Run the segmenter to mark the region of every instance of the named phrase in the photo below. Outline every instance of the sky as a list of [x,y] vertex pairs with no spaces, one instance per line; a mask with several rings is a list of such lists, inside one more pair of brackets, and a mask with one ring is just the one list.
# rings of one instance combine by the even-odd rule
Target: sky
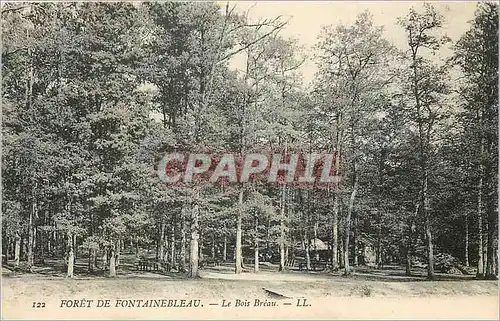
[[[284,29],[281,34],[285,38],[296,38],[311,53],[322,27],[327,25],[350,24],[354,22],[357,14],[367,10],[373,15],[374,25],[384,26],[384,34],[386,38],[399,48],[405,48],[406,44],[405,34],[401,27],[396,25],[396,19],[406,14],[410,7],[422,8],[424,2],[416,1],[304,1],[266,1],[256,2],[246,1],[244,2],[234,2],[238,11],[243,12],[249,10],[249,17],[251,21],[256,21],[260,18],[273,18],[281,15],[285,21],[289,19],[288,25]],[[464,32],[470,28],[468,22],[473,18],[476,2],[457,1],[453,2],[433,2],[434,7],[445,16],[446,22],[442,29],[443,33],[450,37],[453,41],[457,41]],[[313,79],[316,68],[314,61],[310,59],[300,68],[306,85]],[[230,64],[233,68],[237,68],[240,63],[236,60]],[[451,54],[450,50],[443,49],[442,55]]]

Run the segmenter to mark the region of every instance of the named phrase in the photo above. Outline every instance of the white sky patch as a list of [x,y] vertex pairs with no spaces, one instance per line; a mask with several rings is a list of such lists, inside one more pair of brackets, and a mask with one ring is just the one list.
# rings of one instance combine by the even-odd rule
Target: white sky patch
[[[295,1],[280,1],[244,2],[234,2],[238,11],[243,13],[249,10],[249,17],[252,22],[261,19],[282,16],[283,20],[289,20],[289,24],[282,30],[281,35],[286,38],[296,38],[309,54],[309,58],[300,68],[305,85],[310,84],[317,69],[313,58],[314,48],[317,42],[317,38],[323,26],[354,23],[357,15],[368,9],[373,16],[374,25],[384,26],[384,36],[397,47],[403,50],[406,49],[406,38],[404,30],[397,23],[397,18],[406,15],[410,7],[423,8],[423,2],[399,2],[391,1],[349,2]],[[468,21],[473,18],[477,2],[432,2],[435,7],[445,18],[445,24],[441,31],[448,36],[455,42],[462,36],[469,27]],[[242,70],[245,60],[241,57],[235,57],[230,63],[230,68]],[[449,56],[452,52],[450,43],[447,48],[443,48],[440,53],[441,56]]]

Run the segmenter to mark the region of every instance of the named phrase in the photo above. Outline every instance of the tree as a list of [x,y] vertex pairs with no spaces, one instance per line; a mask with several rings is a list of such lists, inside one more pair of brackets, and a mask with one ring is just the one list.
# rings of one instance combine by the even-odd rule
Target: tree
[[[368,120],[374,112],[372,104],[379,93],[390,83],[391,75],[386,74],[383,68],[388,66],[393,50],[392,45],[382,37],[382,28],[374,26],[369,13],[359,14],[355,23],[351,26],[341,26],[324,29],[319,47],[322,51],[319,75],[317,92],[328,97],[322,101],[324,115],[329,118],[329,138],[333,143],[328,147],[337,153],[334,170],[342,176],[342,183],[349,191],[349,197],[344,238],[344,270],[346,274],[350,273],[349,266],[349,243],[351,236],[351,219],[355,210],[355,202],[359,187],[361,155],[360,149],[363,139],[368,133],[364,127]],[[332,249],[333,269],[337,268],[337,228],[341,198],[341,187],[337,183],[334,187],[334,202],[332,212],[332,224],[333,244]]]
[[[494,211],[497,206],[497,182],[495,178],[498,166],[498,138],[497,134],[498,122],[498,79],[497,75],[498,67],[498,5],[493,3],[479,3],[470,28],[460,39],[455,47],[454,61],[459,67],[465,78],[460,87],[461,98],[463,102],[462,120],[467,131],[463,133],[464,139],[471,140],[466,137],[473,137],[472,150],[469,155],[474,166],[477,185],[478,248],[478,277],[494,277],[494,258],[496,239],[497,216]],[[486,213],[487,238],[486,247],[483,239],[484,223]]]
[[441,95],[445,93],[446,87],[444,82],[445,72],[444,68],[438,67],[425,58],[423,51],[428,50],[435,51],[449,39],[435,36],[431,33],[439,29],[443,23],[443,17],[429,4],[424,4],[424,13],[418,13],[413,7],[405,18],[400,18],[398,22],[404,29],[407,35],[408,50],[406,58],[409,63],[408,67],[411,72],[405,80],[409,107],[411,108],[409,112],[417,127],[418,148],[420,167],[419,173],[420,179],[419,205],[418,212],[425,218],[425,230],[427,246],[428,276],[431,280],[434,276],[433,250],[429,188],[430,166],[433,134],[435,134],[436,122],[440,120]]

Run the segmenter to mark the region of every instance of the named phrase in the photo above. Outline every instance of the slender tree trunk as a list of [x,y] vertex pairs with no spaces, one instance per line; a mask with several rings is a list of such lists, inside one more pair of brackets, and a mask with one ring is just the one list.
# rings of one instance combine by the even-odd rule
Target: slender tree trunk
[[237,226],[236,235],[235,258],[235,273],[238,274],[242,273],[242,260],[243,262],[242,253],[242,217],[243,195],[243,187],[240,187],[239,196],[239,202],[238,200],[239,208],[237,214]]
[[48,232],[47,243],[47,257],[52,257],[52,233],[50,232]]
[[465,259],[465,266],[468,267],[469,267],[469,226],[468,219],[468,215],[466,212],[465,219],[465,254],[464,252]]
[[280,238],[279,242],[280,256],[280,260],[279,271],[283,272],[285,269],[285,226],[284,222],[285,218],[285,187],[283,187],[282,192],[282,194],[280,206]]
[[[175,236],[176,220],[176,216],[174,216],[172,220],[171,230],[170,237],[170,268],[173,269],[176,267],[176,256],[175,258],[176,251]],[[179,267],[179,271],[182,267],[182,272],[186,272],[186,232],[184,227],[184,233],[182,236],[183,238],[181,247],[181,251],[185,251],[182,254],[182,262],[183,266]],[[184,222],[185,218],[186,217],[181,217],[182,221]]]
[[[345,266],[343,251],[339,254],[339,265],[341,266]],[[344,242],[342,238],[339,238],[339,244],[340,242],[339,246],[342,250],[344,246]]]
[[[332,270],[334,271],[338,270],[339,266],[338,259],[338,228],[339,206],[339,200],[340,196],[339,189],[339,183],[335,183],[334,188],[334,201],[333,206],[332,229]],[[336,147],[335,156],[335,162],[334,166],[336,175],[339,175],[340,165],[340,135],[338,127],[340,126],[340,120],[338,117],[337,122]]]
[[[34,237],[38,244],[40,256],[39,259],[42,264],[43,264],[46,262],[44,261],[45,257],[45,243],[46,245],[44,234],[46,234],[42,231],[41,230],[38,234],[38,237]],[[35,231],[36,233],[36,230]]]
[[115,266],[117,269],[120,265],[120,260],[121,248],[122,240],[120,239],[118,239],[115,253]]
[[165,231],[166,225],[164,217],[162,217],[160,225],[159,240],[159,259],[162,263],[164,261],[165,255],[165,250],[164,246],[165,242]]
[[311,270],[311,266],[310,251],[310,247],[307,232],[307,228],[304,228],[304,234],[303,232],[304,239],[304,243],[306,259],[306,267],[307,271]]
[[135,257],[138,258],[139,258],[139,238],[137,235],[135,238]]
[[[186,242],[187,244],[186,235],[186,223],[185,208],[183,208],[181,212],[181,249],[180,247],[181,256],[180,260],[181,260],[180,264],[180,268],[184,273],[186,270]],[[172,242],[172,248],[174,243],[174,242],[172,238],[171,244]]]
[[190,248],[190,278],[198,278],[199,252],[199,229],[198,231],[199,225],[199,208],[198,204],[195,204],[192,211],[191,239]]
[[[498,214],[496,214],[495,208],[497,206],[494,201],[493,194],[497,192],[496,189],[488,192],[489,197],[486,204],[487,212],[488,229],[487,232],[487,255],[485,277],[488,279],[496,279],[495,268],[494,270],[495,261],[494,257],[497,255],[495,253],[496,249],[495,244],[498,244],[497,235],[498,228],[496,222],[498,218]],[[488,184],[489,187],[493,184]]]
[[77,235],[75,234],[73,234],[73,246],[74,254],[75,262],[78,257],[78,253],[77,240]]
[[103,251],[102,262],[102,269],[105,270],[107,269],[108,265],[108,251],[105,247]]
[[[484,266],[483,257],[484,253],[483,248],[483,214],[482,216],[483,208],[482,200],[483,190],[483,178],[484,166],[481,160],[479,167],[479,171],[478,194],[477,202],[478,222],[478,262],[477,277],[484,277]],[[480,147],[480,159],[484,153],[484,138],[481,138]]]
[[31,271],[34,264],[34,229],[33,222],[36,209],[36,204],[34,200],[32,202],[32,208],[29,214],[28,231],[28,237],[27,258],[27,266],[28,270]]
[[[412,261],[413,249],[413,237],[415,229],[415,224],[413,219],[409,219],[408,230],[408,239],[406,255],[406,274],[407,276],[411,276]],[[417,217],[420,207],[420,200],[416,205],[415,209],[415,213],[414,217]]]
[[96,269],[96,250],[97,249],[93,248],[89,250],[89,265],[88,267],[90,272],[94,272]]
[[204,242],[203,233],[201,230],[199,233],[200,237],[199,235],[199,265],[202,265],[204,260],[204,253],[203,255],[205,243]]
[[[317,246],[316,241],[318,238],[318,230],[319,226],[318,222],[318,218],[319,217],[315,216],[315,221],[313,227],[313,232],[314,236],[313,243],[313,250],[316,251],[317,251]],[[317,211],[317,215],[319,212],[320,211]]]
[[[348,275],[349,273],[350,275],[349,256],[349,248],[350,230],[350,226],[352,213],[354,209],[354,203],[358,187],[358,178],[356,174],[353,175],[355,175],[354,180],[353,189],[351,193],[346,221],[345,235],[344,248],[344,274]],[[355,169],[354,172],[355,174]]]
[[211,242],[211,257],[214,261],[216,258],[216,253],[215,238],[213,234],[212,233]]
[[424,183],[423,190],[424,213],[425,219],[425,230],[427,241],[427,252],[428,256],[427,275],[429,279],[434,279],[434,267],[433,246],[431,228],[429,208],[428,189],[428,175],[426,171],[425,173]]
[[357,216],[357,212],[354,212],[353,227],[353,253],[354,251],[353,264],[354,266],[358,266],[358,246],[357,241],[358,243],[357,236],[358,238],[357,232],[358,234],[357,227],[357,223],[358,219]]
[[259,272],[259,254],[258,229],[258,217],[256,214],[255,219],[255,228],[254,233],[255,231],[254,248],[254,272],[257,273]]
[[429,279],[433,279],[434,275],[433,258],[433,248],[431,228],[429,213],[428,184],[428,171],[427,154],[429,150],[431,123],[424,134],[424,121],[422,117],[422,106],[420,90],[421,90],[420,81],[417,68],[418,64],[418,59],[417,52],[419,48],[418,45],[414,47],[411,47],[412,53],[412,69],[413,73],[412,77],[413,87],[413,93],[415,101],[417,116],[417,121],[419,136],[419,145],[420,167],[422,178],[422,184],[421,189],[422,193],[421,197],[422,207],[425,229],[425,233],[427,241],[427,250],[428,262],[427,273]]
[[21,242],[21,237],[19,231],[16,231],[15,239],[14,254],[14,266],[19,266],[20,260]]
[[382,241],[381,243],[382,235],[382,211],[379,209],[377,212],[378,221],[377,228],[377,243],[376,260],[376,264],[377,268],[382,268]]
[[116,277],[116,246],[114,240],[113,242],[110,249],[109,269],[109,277]]
[[487,245],[488,243],[486,266],[485,277],[488,279],[495,279],[495,274],[493,264],[494,266],[494,250],[495,252],[494,243],[494,233],[490,230],[493,230],[493,226],[490,222],[487,237]]
[[227,260],[227,237],[228,236],[224,235],[223,244],[223,261],[226,262]]
[[155,260],[158,261],[159,257],[159,242],[157,238],[154,239],[155,251]]
[[67,266],[67,276],[68,278],[72,278],[73,277],[74,267],[74,256],[73,241],[73,237],[71,233],[68,233],[68,243]]
[[51,249],[52,249],[51,256],[53,256],[57,255],[56,250],[57,252],[57,235],[58,235],[55,230],[51,233],[52,242],[50,243],[52,244]]
[[[287,244],[285,247],[285,266],[289,266],[289,250],[290,248]],[[290,242],[293,242],[293,240],[290,236]]]
[[[406,257],[405,274],[407,276],[411,276],[411,265],[412,267],[411,258],[411,249],[412,248],[408,247],[406,253]],[[411,240],[409,240],[409,243],[411,243]]]
[[[303,221],[302,230],[302,241],[305,252],[306,266],[308,272],[311,268],[310,248],[308,232],[309,226],[309,218],[311,214],[310,197],[310,193],[311,192],[307,191],[307,201],[305,209],[303,212],[302,223]],[[316,224],[318,221],[317,217],[315,217],[315,223],[313,228],[313,232],[315,236],[314,243],[314,247],[316,250],[316,246],[317,228]],[[301,198],[300,199],[301,203],[305,202],[304,201],[303,195],[304,194],[300,193]]]
[[161,262],[165,263],[169,262],[169,243],[167,235],[165,230],[165,234],[163,240],[163,250],[164,252],[163,257],[163,261]]
[[334,271],[338,270],[339,266],[338,257],[338,225],[339,203],[339,194],[336,194],[334,197],[333,211],[332,226],[332,270]]
[[23,236],[21,236],[20,247],[20,260],[22,260],[26,259],[26,238]]

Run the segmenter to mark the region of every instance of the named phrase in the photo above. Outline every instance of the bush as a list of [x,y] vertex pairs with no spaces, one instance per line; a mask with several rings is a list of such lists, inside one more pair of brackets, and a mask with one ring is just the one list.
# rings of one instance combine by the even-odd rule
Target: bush
[[446,253],[439,253],[435,255],[434,261],[434,265],[435,269],[443,273],[451,273],[455,274],[456,272],[456,268],[459,264],[459,260],[451,255]]

